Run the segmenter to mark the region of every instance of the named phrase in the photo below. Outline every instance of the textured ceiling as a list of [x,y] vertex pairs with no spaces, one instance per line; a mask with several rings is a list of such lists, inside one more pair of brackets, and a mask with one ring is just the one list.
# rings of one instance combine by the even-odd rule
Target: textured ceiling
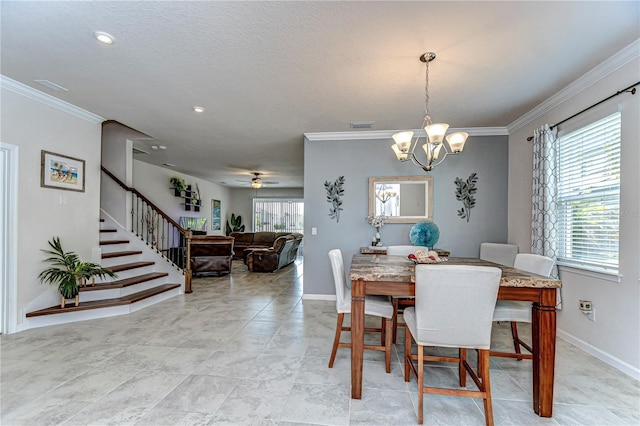
[[[640,36],[640,2],[221,2],[217,1],[189,2],[118,1],[106,2],[25,2],[1,1],[1,74],[106,118],[117,121],[154,138],[135,142],[135,147],[151,152],[135,158],[157,165],[167,162],[177,164],[176,170],[215,182],[238,185],[237,179],[249,180],[253,171],[265,172],[266,179],[279,181],[281,187],[301,187],[303,180],[303,133],[349,131],[350,121],[375,120],[373,130],[416,128],[421,123],[424,104],[424,65],[417,59],[424,51],[435,51],[437,58],[430,67],[430,113],[435,120],[448,122],[454,127],[504,127]],[[112,46],[101,45],[92,37],[95,30],[108,32],[117,39]],[[44,78],[67,88],[69,92],[55,92],[33,82]],[[192,112],[194,104],[207,108],[203,115]],[[167,146],[167,151],[151,151],[152,144]]]

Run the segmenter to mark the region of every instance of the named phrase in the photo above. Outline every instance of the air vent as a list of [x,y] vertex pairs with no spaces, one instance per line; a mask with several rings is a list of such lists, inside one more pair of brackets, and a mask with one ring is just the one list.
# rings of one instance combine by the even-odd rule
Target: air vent
[[48,80],[35,80],[33,81],[44,86],[52,90],[60,92],[66,92],[69,90],[59,85]]
[[133,150],[133,154],[149,154],[148,152],[135,147],[133,147],[132,150]]
[[372,128],[374,121],[358,121],[354,122],[350,122],[350,128],[355,129]]

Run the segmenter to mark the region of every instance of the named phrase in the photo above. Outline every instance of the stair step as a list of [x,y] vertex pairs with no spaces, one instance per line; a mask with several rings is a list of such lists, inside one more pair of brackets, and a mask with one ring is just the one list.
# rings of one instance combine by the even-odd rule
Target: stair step
[[167,273],[158,272],[154,272],[129,278],[103,283],[97,283],[93,286],[89,286],[81,287],[80,290],[82,292],[87,291],[106,290],[111,289],[122,288],[141,283],[160,278],[170,275]]
[[102,233],[116,233],[117,231],[117,229],[100,229],[99,232]]
[[156,263],[152,261],[142,261],[140,262],[136,262],[118,265],[111,266],[105,268],[115,273],[138,268],[154,265]]
[[142,251],[117,251],[119,252],[114,252],[104,253],[101,255],[102,259],[106,259],[120,257],[126,256],[137,255],[142,254]]
[[160,286],[126,296],[110,299],[83,302],[76,306],[71,302],[61,309],[59,305],[32,312],[26,314],[26,317],[34,317],[38,316],[80,311],[126,305],[135,303],[145,299],[180,287],[180,284],[165,284]]
[[107,240],[101,241],[100,240],[99,245],[106,245],[123,244],[127,244],[131,241],[122,239],[120,240]]

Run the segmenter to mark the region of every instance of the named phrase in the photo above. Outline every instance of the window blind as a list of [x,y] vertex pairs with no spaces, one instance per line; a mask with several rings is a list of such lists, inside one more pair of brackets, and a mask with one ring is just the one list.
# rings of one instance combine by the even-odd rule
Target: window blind
[[621,114],[617,112],[561,137],[558,141],[558,174],[557,191],[558,213],[558,259],[567,264],[577,266],[602,268],[617,271],[618,265],[620,186],[620,140]]
[[253,203],[253,231],[297,232],[303,233],[304,202],[299,199],[254,198]]

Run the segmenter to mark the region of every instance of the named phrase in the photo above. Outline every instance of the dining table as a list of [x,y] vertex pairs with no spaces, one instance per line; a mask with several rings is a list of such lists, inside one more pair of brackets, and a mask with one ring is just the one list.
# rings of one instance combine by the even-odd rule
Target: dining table
[[[461,265],[492,266],[500,268],[502,273],[498,296],[499,300],[527,301],[532,302],[532,333],[533,411],[541,417],[552,417],[556,334],[556,291],[562,285],[560,280],[546,277],[510,267],[475,258],[464,258],[448,257],[446,264]],[[365,295],[415,296],[415,263],[404,256],[366,255],[357,254],[353,256],[349,276],[351,283],[352,306],[351,317],[351,398],[361,400],[362,394],[364,331],[364,309]]]

